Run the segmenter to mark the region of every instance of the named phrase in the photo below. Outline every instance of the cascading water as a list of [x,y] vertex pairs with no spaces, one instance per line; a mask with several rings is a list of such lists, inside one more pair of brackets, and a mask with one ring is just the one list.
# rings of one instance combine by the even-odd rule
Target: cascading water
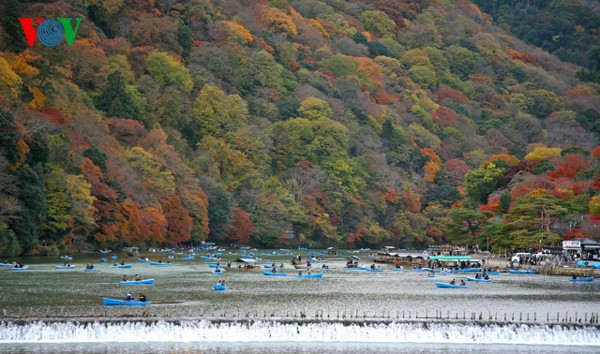
[[190,321],[171,322],[164,321],[148,322],[93,322],[89,323],[67,322],[33,322],[22,324],[4,322],[0,323],[0,345],[10,343],[40,343],[133,342],[293,342],[404,343],[473,344],[571,346],[600,346],[600,328],[588,326],[537,325],[513,324],[488,324],[484,325],[455,323],[408,323],[394,322],[382,324],[348,324],[332,322],[320,323],[285,323],[273,321],[239,322]]

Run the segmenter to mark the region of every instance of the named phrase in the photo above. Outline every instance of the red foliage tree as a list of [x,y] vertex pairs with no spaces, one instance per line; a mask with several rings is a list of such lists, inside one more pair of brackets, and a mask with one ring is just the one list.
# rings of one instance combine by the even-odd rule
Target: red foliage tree
[[163,211],[167,224],[166,242],[173,244],[189,241],[191,237],[191,232],[193,225],[193,219],[190,217],[188,212],[181,203],[181,199],[177,195],[173,195],[164,199],[161,204],[162,204]]
[[234,213],[232,224],[232,232],[231,239],[240,243],[244,244],[248,244],[250,239],[251,234],[255,231],[255,227],[250,218],[250,214],[239,208],[235,208]]
[[438,90],[438,91],[435,96],[436,96],[437,100],[441,102],[442,101],[446,99],[448,99],[460,104],[465,104],[468,102],[468,98],[466,95],[459,91],[453,89],[451,88],[445,87]]
[[440,127],[447,127],[452,125],[455,123],[455,119],[458,113],[448,107],[441,106],[433,113],[432,117],[433,121]]

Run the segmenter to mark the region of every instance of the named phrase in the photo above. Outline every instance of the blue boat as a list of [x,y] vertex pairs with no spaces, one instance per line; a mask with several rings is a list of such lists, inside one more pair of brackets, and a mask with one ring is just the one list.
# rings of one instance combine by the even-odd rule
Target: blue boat
[[125,300],[109,298],[103,298],[103,302],[104,306],[147,306],[152,302],[148,301],[126,300]]
[[62,266],[55,266],[55,269],[62,270],[74,269],[77,267],[73,265],[64,265]]
[[276,268],[277,269],[283,269],[283,266],[279,265],[263,265],[263,268],[270,269]]
[[140,262],[146,263],[150,263],[150,260],[147,258],[137,258],[137,261]]
[[172,266],[172,263],[158,262],[150,262],[150,265],[157,266]]
[[0,267],[4,266],[8,266],[12,267],[13,265],[13,263],[0,263]]
[[224,272],[223,268],[217,268],[210,272],[214,275],[220,276],[225,274],[225,270]]
[[222,259],[220,257],[206,256],[200,256],[201,261],[202,260],[219,261]]
[[111,250],[101,250],[99,251],[103,254],[111,253],[113,251]]
[[486,272],[487,274],[492,275],[499,275],[505,272],[502,270],[498,270],[500,271],[490,271]]
[[594,278],[592,277],[583,277],[581,278],[573,278],[569,280],[572,282],[592,282]]
[[64,255],[66,256],[62,256],[59,258],[70,261],[74,259],[73,258],[69,256],[68,256]]
[[350,267],[348,268],[349,267],[345,268],[346,270],[351,271],[366,271],[369,269],[365,267]]
[[228,285],[219,284],[215,284],[213,287],[215,291],[225,291],[229,289],[228,286]]
[[113,265],[109,268],[132,268],[132,264],[120,264],[118,265]]
[[181,259],[184,260],[193,260],[195,259],[195,255],[189,255],[187,256],[182,256]]
[[121,281],[120,284],[123,285],[150,285],[154,284],[155,280],[153,279],[142,279],[144,280],[134,281],[136,280],[130,281]]
[[384,272],[383,271],[383,269],[368,269],[369,272],[380,273]]
[[222,268],[224,267],[218,264],[215,264],[211,263],[207,265],[209,266],[207,267],[212,268]]
[[10,268],[14,271],[24,271],[28,270],[29,266],[24,266],[22,267],[16,267]]
[[322,272],[317,274],[310,274],[296,275],[296,278],[303,279],[318,278],[322,278],[323,276]]
[[111,259],[116,260],[118,257],[116,255],[112,255],[111,258]]
[[509,269],[508,272],[512,274],[536,274],[536,271],[528,269]]
[[102,263],[107,262],[107,259],[104,257],[102,257],[100,260],[100,262],[104,262]]
[[481,282],[490,283],[493,281],[490,279],[485,279],[481,278],[481,279],[471,277],[467,277],[468,282],[469,281],[476,282]]
[[263,275],[268,276],[287,276],[287,274],[285,273],[278,273],[268,272],[264,271],[263,274]]
[[95,267],[91,268],[87,268],[83,270],[84,272],[89,273],[97,272],[98,269]]
[[434,275],[427,275],[427,278],[435,278],[438,276]]
[[469,287],[466,285],[461,285],[446,283],[436,282],[436,287],[441,288],[456,288],[465,289]]

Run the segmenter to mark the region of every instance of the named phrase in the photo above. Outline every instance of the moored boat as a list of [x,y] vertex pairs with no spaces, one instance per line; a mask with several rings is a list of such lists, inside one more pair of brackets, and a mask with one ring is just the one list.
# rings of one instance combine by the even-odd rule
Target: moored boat
[[145,279],[141,280],[137,280],[139,281],[134,280],[130,281],[121,281],[120,284],[123,285],[150,285],[154,284],[155,280],[153,279]]
[[103,302],[104,306],[146,306],[150,305],[151,301],[126,300],[116,299],[110,298],[103,298]]
[[446,283],[436,282],[436,287],[441,288],[459,288],[464,289],[469,287],[466,285],[462,285]]
[[536,274],[536,272],[535,270],[527,269],[509,269],[508,272],[512,274]]
[[137,261],[140,262],[146,263],[150,263],[150,260],[147,258],[137,258]]

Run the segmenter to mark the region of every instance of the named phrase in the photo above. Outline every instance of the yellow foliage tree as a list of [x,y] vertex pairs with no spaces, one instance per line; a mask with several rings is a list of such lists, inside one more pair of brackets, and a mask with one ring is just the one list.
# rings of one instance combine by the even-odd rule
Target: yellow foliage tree
[[551,148],[544,145],[539,145],[531,152],[527,154],[524,158],[526,160],[539,160],[548,159],[554,157],[560,156],[562,150],[559,148]]

